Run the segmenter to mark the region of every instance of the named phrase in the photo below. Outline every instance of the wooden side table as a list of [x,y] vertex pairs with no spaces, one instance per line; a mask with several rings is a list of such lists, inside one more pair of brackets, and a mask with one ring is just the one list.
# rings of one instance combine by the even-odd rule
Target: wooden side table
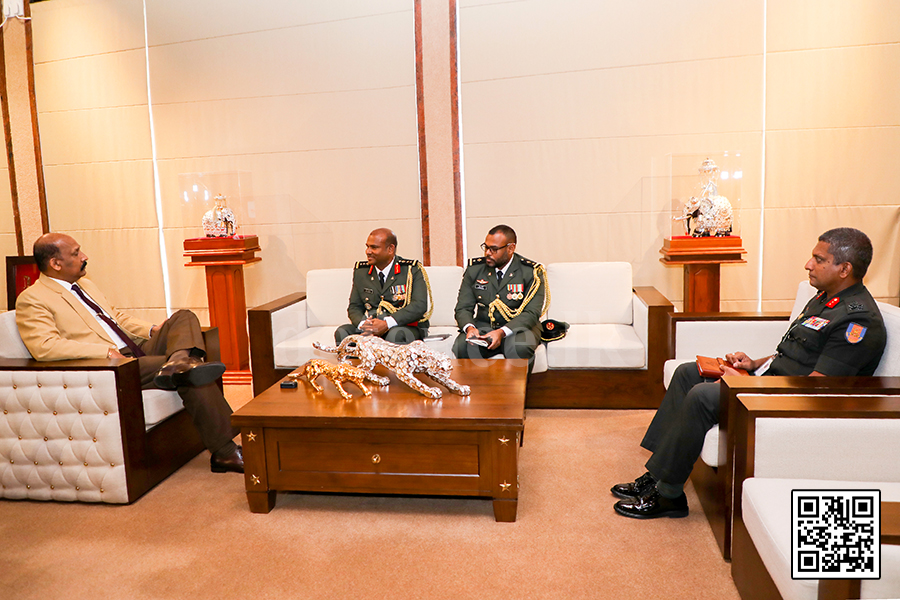
[[664,239],[664,244],[660,251],[664,256],[659,261],[667,265],[682,265],[684,270],[684,312],[719,312],[720,286],[720,265],[724,263],[746,263],[741,256],[747,252],[742,248],[742,240],[739,236],[707,237],[677,236]]
[[251,380],[249,368],[249,342],[247,330],[247,312],[243,273],[243,266],[262,260],[254,254],[260,250],[256,234],[219,238],[196,238],[184,240],[184,256],[192,259],[184,266],[205,266],[206,280],[211,325],[220,329],[221,358],[227,369],[223,379],[227,383],[249,384]]

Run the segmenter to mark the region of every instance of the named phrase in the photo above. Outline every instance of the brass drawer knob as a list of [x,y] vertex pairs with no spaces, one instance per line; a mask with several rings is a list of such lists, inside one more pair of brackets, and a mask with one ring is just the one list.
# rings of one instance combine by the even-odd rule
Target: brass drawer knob
[[376,464],[380,463],[381,459],[380,455],[379,454],[375,454],[374,456],[373,454],[372,461],[375,465]]

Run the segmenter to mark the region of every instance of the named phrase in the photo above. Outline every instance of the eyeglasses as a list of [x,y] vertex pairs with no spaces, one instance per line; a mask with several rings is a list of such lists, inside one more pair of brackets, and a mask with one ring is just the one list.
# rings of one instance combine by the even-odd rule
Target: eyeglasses
[[497,247],[495,246],[487,246],[484,242],[480,246],[483,251],[488,253],[494,254],[507,247],[512,243],[508,243],[502,246]]

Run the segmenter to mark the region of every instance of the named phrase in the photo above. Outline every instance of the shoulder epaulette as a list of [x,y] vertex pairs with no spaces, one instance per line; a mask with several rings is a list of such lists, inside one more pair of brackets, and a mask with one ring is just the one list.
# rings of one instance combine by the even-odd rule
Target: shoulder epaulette
[[410,259],[397,259],[397,263],[402,265],[406,265],[415,266],[419,262],[418,260]]
[[468,263],[470,267],[471,266],[484,263],[486,257],[482,256],[480,257],[470,258]]
[[522,264],[526,266],[531,267],[542,266],[538,263],[529,259],[520,256],[520,260]]
[[368,262],[366,261],[360,261],[356,263],[354,268],[358,269],[361,268],[368,268],[369,266]]

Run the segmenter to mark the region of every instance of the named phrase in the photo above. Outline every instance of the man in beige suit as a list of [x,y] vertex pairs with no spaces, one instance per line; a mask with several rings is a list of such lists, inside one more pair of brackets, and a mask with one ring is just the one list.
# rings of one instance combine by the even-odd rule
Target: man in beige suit
[[41,274],[37,282],[22,292],[16,301],[16,319],[21,338],[34,358],[39,361],[91,358],[137,358],[143,387],[177,390],[205,445],[212,452],[211,469],[215,472],[243,472],[242,450],[231,440],[236,434],[230,423],[231,409],[215,382],[226,369],[222,363],[204,361],[206,353],[198,319],[191,311],[180,310],[159,325],[153,325],[122,312],[112,306],[95,284],[85,277],[88,259],[75,239],[65,234],[47,233],[34,242],[34,256]]

